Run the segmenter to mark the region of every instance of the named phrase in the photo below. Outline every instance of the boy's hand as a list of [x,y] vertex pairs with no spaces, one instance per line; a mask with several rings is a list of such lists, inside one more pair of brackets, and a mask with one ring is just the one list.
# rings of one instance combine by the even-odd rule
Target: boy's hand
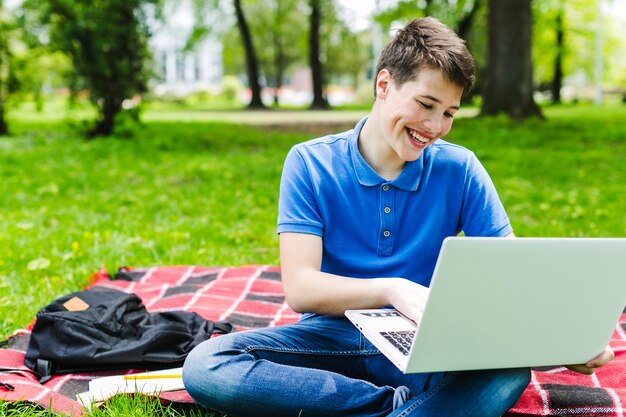
[[423,314],[426,302],[429,292],[429,288],[423,286],[403,278],[387,278],[389,286],[386,294],[390,304],[405,316],[415,322],[419,322]]
[[585,364],[570,365],[566,365],[567,368],[573,371],[584,374],[589,375],[593,374],[597,369],[605,365],[611,361],[614,357],[614,353],[609,345],[605,350],[600,354]]

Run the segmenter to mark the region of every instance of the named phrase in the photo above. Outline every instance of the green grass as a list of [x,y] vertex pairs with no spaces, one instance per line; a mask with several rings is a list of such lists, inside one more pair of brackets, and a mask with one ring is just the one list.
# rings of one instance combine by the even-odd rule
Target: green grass
[[102,265],[112,270],[122,265],[138,266],[184,264],[215,265],[274,264],[278,262],[277,239],[275,232],[278,185],[282,162],[288,147],[304,137],[291,134],[267,134],[249,127],[206,123],[186,124],[153,122],[145,125],[139,138],[131,140],[111,138],[87,142],[54,125],[27,125],[14,127],[18,136],[0,139],[0,245],[0,337],[29,322],[39,308],[56,296],[78,289],[85,284],[85,277]]
[[626,128],[622,122],[626,116],[626,106],[596,108],[592,106],[546,108],[547,121],[532,120],[519,124],[501,119],[482,119],[460,120],[450,133],[450,139],[473,149],[486,167],[495,183],[518,236],[565,236],[614,237],[626,235]]
[[[275,228],[279,178],[284,157],[292,145],[309,137],[304,134],[272,132],[251,127],[199,121],[159,121],[159,112],[151,112],[134,139],[112,138],[85,142],[72,125],[55,118],[16,117],[11,124],[14,136],[0,138],[0,319],[0,340],[29,323],[37,310],[57,296],[83,288],[87,276],[104,264],[111,271],[122,265],[139,266],[186,264],[207,265],[278,264],[279,255]],[[518,236],[626,236],[626,124],[626,106],[567,106],[543,109],[549,120],[514,123],[503,118],[481,119],[458,119],[448,139],[474,150],[492,176]],[[9,410],[12,406],[0,402],[0,415],[25,415]],[[129,415],[124,411],[109,412],[111,416]],[[50,415],[34,409],[30,415]],[[133,407],[128,399],[120,407]]]
[[[164,404],[152,397],[124,395],[118,395],[108,400],[105,407],[95,408],[89,411],[85,417],[181,417],[219,417],[220,415],[202,410],[197,407],[191,406],[177,406],[173,404]],[[0,416],[7,417],[55,417],[57,414],[37,406],[24,402],[9,403],[0,401]]]

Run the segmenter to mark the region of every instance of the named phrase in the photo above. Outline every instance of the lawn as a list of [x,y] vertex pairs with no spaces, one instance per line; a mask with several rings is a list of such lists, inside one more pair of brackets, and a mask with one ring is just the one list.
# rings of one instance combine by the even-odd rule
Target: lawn
[[[278,264],[278,240],[275,233],[278,186],[283,159],[291,145],[310,137],[310,133],[289,133],[293,125],[276,130],[276,125],[257,127],[205,121],[196,115],[183,123],[154,111],[147,114],[143,126],[134,130],[134,138],[117,137],[92,141],[81,140],[75,124],[52,118],[17,117],[12,124],[14,136],[0,138],[0,295],[0,340],[29,323],[38,309],[57,296],[81,289],[87,276],[104,264],[111,271],[122,265],[139,266],[184,264],[211,265]],[[598,107],[581,105],[545,108],[546,121],[511,122],[503,118],[481,119],[458,118],[448,140],[473,149],[492,176],[518,236],[626,236],[626,105]],[[321,132],[325,124],[311,121],[313,130]],[[9,412],[0,403],[0,415]],[[293,111],[284,118],[298,117]]]
[[278,182],[284,156],[290,145],[303,139],[301,135],[277,133],[269,134],[250,127],[211,123],[166,123],[150,122],[141,129],[141,137],[130,139],[81,140],[61,125],[19,125],[14,128],[17,136],[0,139],[0,192],[3,197],[0,204],[0,337],[29,322],[39,308],[56,296],[81,288],[89,274],[104,265],[111,270],[123,265],[136,266],[187,264],[212,265],[277,264],[278,256],[275,230]]

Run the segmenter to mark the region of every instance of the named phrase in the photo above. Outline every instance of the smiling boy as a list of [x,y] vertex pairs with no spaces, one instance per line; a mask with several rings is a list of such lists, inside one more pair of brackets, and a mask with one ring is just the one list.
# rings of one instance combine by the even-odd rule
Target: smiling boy
[[[375,100],[370,115],[359,122],[353,130],[312,140],[293,147],[286,159],[281,182],[278,223],[284,293],[292,309],[305,314],[297,324],[226,335],[206,342],[194,349],[185,363],[183,377],[188,391],[200,405],[234,416],[500,416],[517,401],[530,379],[529,368],[418,374],[402,374],[342,316],[346,309],[375,308],[391,305],[416,322],[420,319],[428,293],[428,287],[442,241],[463,231],[468,236],[512,236],[512,227],[489,176],[471,151],[440,139],[449,132],[464,93],[470,89],[474,78],[474,62],[463,41],[435,18],[416,19],[398,32],[381,53],[375,83]],[[600,358],[595,365],[602,365],[606,358]]]

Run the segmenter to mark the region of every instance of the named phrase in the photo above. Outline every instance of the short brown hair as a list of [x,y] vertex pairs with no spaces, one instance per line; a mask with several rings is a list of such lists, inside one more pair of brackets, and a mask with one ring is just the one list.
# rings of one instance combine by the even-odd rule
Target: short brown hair
[[381,53],[376,70],[376,76],[383,68],[388,70],[396,85],[400,86],[406,82],[417,78],[420,69],[424,68],[437,69],[441,70],[447,80],[463,89],[463,94],[467,94],[471,88],[475,77],[475,65],[474,60],[467,48],[464,40],[459,37],[454,31],[437,19],[429,17],[414,20],[398,31],[394,38],[387,44]]

